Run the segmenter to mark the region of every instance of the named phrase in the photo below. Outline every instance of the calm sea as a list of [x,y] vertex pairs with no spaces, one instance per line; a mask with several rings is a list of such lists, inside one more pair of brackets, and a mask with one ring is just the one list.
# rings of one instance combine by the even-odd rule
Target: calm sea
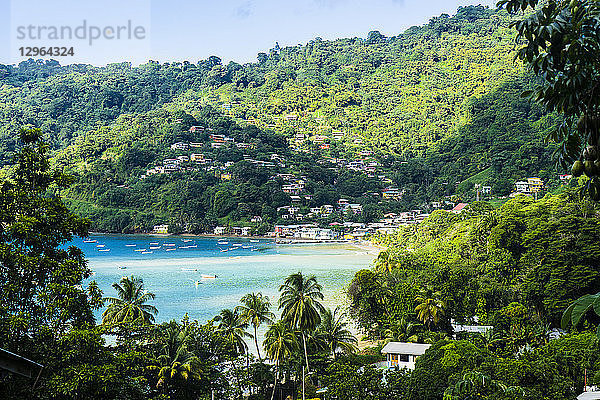
[[[345,291],[355,272],[362,268],[367,268],[375,256],[350,245],[301,244],[279,245],[267,240],[200,238],[117,235],[93,235],[85,242],[79,237],[72,242],[84,251],[94,274],[91,279],[97,281],[105,296],[115,296],[116,292],[111,285],[126,275],[135,275],[142,278],[147,289],[157,295],[153,303],[158,309],[157,322],[179,320],[187,313],[190,318],[203,322],[212,318],[225,308],[235,308],[242,296],[251,292],[261,292],[271,298],[272,305],[277,303],[279,287],[288,275],[300,271],[306,275],[314,275],[323,287],[326,306],[346,305]],[[96,314],[99,319],[102,310]],[[205,276],[215,275],[216,279]]]

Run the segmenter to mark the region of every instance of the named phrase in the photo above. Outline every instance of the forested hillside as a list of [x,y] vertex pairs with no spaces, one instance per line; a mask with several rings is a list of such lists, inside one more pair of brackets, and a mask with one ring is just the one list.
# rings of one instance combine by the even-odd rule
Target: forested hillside
[[[534,81],[514,59],[517,46],[507,13],[474,6],[459,9],[454,16],[443,15],[388,39],[374,30],[367,37],[325,41],[318,38],[304,45],[274,49],[258,55],[257,63],[224,65],[215,55],[197,63],[150,63],[134,68],[125,63],[100,68],[82,65],[62,67],[55,63],[30,61],[16,66],[1,66],[0,137],[3,163],[9,163],[18,127],[28,124],[40,127],[57,154],[56,160],[76,174],[77,184],[66,193],[69,205],[94,221],[93,229],[111,231],[143,231],[158,223],[168,223],[179,230],[201,232],[221,223],[246,223],[254,216],[262,217],[263,230],[284,217],[277,208],[291,206],[290,193],[281,191],[283,185],[302,181],[300,213],[346,199],[363,207],[360,216],[328,215],[327,222],[348,220],[373,221],[386,212],[431,208],[431,202],[470,200],[475,183],[491,186],[495,195],[503,196],[511,193],[515,181],[537,174],[551,187],[557,179],[549,148],[542,140],[558,121],[519,96]],[[193,153],[211,161],[209,165],[195,163],[168,174],[161,173],[141,179],[146,171],[176,157],[191,157]],[[402,193],[391,200],[381,198],[382,189],[394,187]],[[223,135],[233,141],[216,149],[212,135]],[[176,142],[197,143],[196,149],[170,149]]]

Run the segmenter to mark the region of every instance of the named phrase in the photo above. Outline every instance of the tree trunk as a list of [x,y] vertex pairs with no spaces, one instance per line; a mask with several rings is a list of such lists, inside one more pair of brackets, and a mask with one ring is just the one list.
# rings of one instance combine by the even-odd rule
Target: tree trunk
[[303,344],[305,357],[307,372],[308,373],[310,373],[308,358],[307,351],[306,340],[305,335],[303,330],[302,332]]
[[277,381],[278,375],[278,370],[279,360],[277,360],[275,367],[275,377],[274,384],[272,392],[271,399],[272,400],[274,399],[274,396],[276,388]]
[[254,333],[255,331],[254,339],[257,350],[258,358],[259,358],[259,362],[262,362],[262,358],[261,357],[258,343],[257,338],[257,326],[254,326]]

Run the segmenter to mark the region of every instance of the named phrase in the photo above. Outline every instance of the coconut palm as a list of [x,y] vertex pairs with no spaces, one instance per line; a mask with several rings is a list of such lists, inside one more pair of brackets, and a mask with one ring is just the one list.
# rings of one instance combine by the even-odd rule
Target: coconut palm
[[375,266],[378,271],[383,271],[391,273],[393,269],[397,266],[397,261],[388,250],[384,250],[379,253],[375,262]]
[[213,319],[218,322],[217,328],[217,332],[219,332],[238,354],[245,354],[247,350],[247,346],[244,339],[253,336],[245,331],[249,324],[243,320],[240,314],[233,310],[229,309],[223,309],[218,316]]
[[273,400],[277,382],[280,364],[283,359],[290,356],[297,349],[298,345],[295,334],[288,323],[280,320],[270,326],[265,335],[265,339],[263,343],[268,358],[275,362],[275,380],[271,397],[271,400]]
[[146,325],[154,322],[154,316],[159,312],[155,307],[145,303],[155,298],[154,294],[145,290],[142,278],[133,276],[129,277],[123,277],[119,283],[113,283],[112,287],[116,290],[118,297],[109,297],[104,299],[110,303],[102,315],[102,323],[109,326],[115,326],[127,324],[134,325]]
[[[218,316],[213,319],[218,322],[217,328],[217,332],[224,336],[225,340],[233,349],[237,354],[247,354],[247,350],[248,348],[245,339],[253,336],[246,331],[248,326],[239,313],[230,309],[223,309]],[[238,397],[242,397],[242,386],[235,372],[235,363],[231,359],[231,370],[235,377],[238,385]]]
[[404,318],[400,318],[399,320],[392,321],[388,327],[388,328],[383,331],[383,335],[386,343],[391,341],[410,342],[418,342],[419,338],[419,333],[423,330],[423,325],[419,323],[410,322]]
[[308,360],[306,341],[306,334],[313,331],[321,321],[320,313],[324,311],[324,308],[318,300],[323,300],[322,286],[318,284],[314,276],[306,278],[299,272],[289,276],[280,288],[281,296],[279,300],[279,309],[283,309],[282,314],[282,319],[291,325],[292,329],[300,331],[303,341],[303,346],[307,371],[310,372]]
[[417,314],[417,318],[430,329],[432,324],[437,325],[445,314],[446,306],[446,302],[441,299],[442,295],[439,291],[433,291],[428,288],[421,291],[419,295],[414,299],[417,304],[415,311]]
[[189,332],[187,328],[183,328],[171,326],[164,333],[160,340],[161,344],[160,354],[155,359],[155,365],[150,366],[148,369],[158,371],[157,378],[158,376],[157,388],[169,386],[168,384],[176,380],[180,380],[187,381],[190,377],[198,378],[199,374],[196,365],[198,360],[194,353],[188,350],[189,336]]
[[343,321],[343,315],[340,311],[340,307],[336,307],[333,311],[330,309],[326,309],[321,315],[321,322],[317,328],[317,335],[325,344],[335,360],[338,350],[343,352],[350,353],[354,352],[356,349],[357,339],[347,328],[348,324]]
[[238,311],[243,321],[252,325],[254,329],[254,339],[257,351],[258,359],[262,362],[258,340],[257,331],[259,326],[264,323],[273,324],[274,314],[270,310],[270,302],[268,297],[261,294],[263,293],[252,293],[244,296],[240,299],[242,305],[236,307],[236,311]]

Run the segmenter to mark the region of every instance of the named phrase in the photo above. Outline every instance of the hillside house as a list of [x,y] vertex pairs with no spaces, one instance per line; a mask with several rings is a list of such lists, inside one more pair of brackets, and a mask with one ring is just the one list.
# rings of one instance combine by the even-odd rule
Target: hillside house
[[401,368],[414,369],[416,360],[420,356],[424,354],[431,346],[430,344],[423,344],[399,342],[389,342],[382,348],[381,353],[386,355],[387,368]]
[[170,148],[173,150],[180,150],[185,151],[189,150],[189,144],[184,142],[179,142],[171,144]]
[[382,197],[385,199],[395,200],[397,201],[401,199],[404,192],[404,191],[399,190],[398,188],[390,187],[388,188],[383,190],[382,193]]
[[458,214],[462,212],[468,204],[469,203],[459,203],[450,211],[453,213],[454,213]]
[[155,225],[153,228],[153,233],[158,234],[167,234],[169,225],[165,224],[161,225]]

